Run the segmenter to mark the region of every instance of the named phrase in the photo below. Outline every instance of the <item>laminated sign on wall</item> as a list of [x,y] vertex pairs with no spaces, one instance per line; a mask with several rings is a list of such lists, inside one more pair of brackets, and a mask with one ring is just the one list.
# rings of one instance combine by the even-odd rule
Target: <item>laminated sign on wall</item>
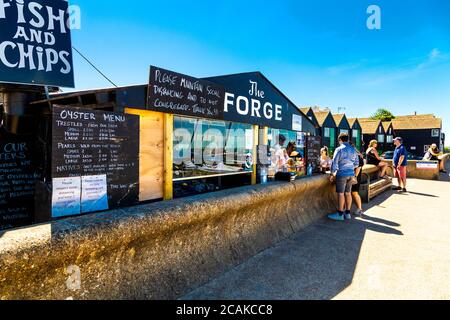
[[72,56],[71,35],[69,25],[68,1],[56,0],[38,0],[34,1],[28,0],[17,1],[7,0],[0,0],[0,82],[68,87],[74,88],[73,60]]
[[81,209],[80,199],[81,191],[81,177],[73,177],[71,178],[54,178],[53,181],[52,206],[52,217],[56,218],[61,217],[75,215],[79,214]]
[[107,178],[105,173],[104,175],[90,176],[83,176],[82,179],[81,207],[81,212],[84,213],[99,211],[108,210],[107,184]]

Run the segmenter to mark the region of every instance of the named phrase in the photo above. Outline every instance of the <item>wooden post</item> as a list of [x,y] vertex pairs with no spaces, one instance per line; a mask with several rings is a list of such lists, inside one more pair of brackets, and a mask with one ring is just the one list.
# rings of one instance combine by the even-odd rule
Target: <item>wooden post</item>
[[173,114],[169,114],[165,113],[164,116],[164,200],[169,200],[173,199],[173,145],[174,123],[174,118]]
[[258,152],[257,147],[259,144],[259,127],[258,125],[254,125],[253,128],[253,170],[251,180],[252,185],[255,185],[257,182],[257,166]]
[[267,145],[269,144],[268,135],[269,129],[268,127],[264,127],[260,130],[262,130],[261,140],[261,144],[263,145]]

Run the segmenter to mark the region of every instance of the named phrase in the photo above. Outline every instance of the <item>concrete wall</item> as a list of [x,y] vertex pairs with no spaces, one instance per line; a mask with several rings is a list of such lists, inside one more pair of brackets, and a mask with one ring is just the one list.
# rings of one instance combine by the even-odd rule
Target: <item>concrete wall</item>
[[[440,180],[440,175],[438,162],[436,161],[422,161],[408,160],[408,165],[407,169],[408,177],[411,178],[427,180]],[[421,169],[417,168],[417,163],[419,162],[433,164],[437,164],[437,165],[436,169]],[[391,168],[387,173],[393,177],[393,175],[392,160],[382,160],[388,163]]]
[[[167,202],[162,202],[68,219],[32,227],[0,233],[0,299],[141,299],[169,299],[176,298],[298,231],[335,209],[335,196],[332,185],[327,181],[327,176],[320,176],[289,183],[276,183],[265,186],[252,186]],[[77,290],[77,267],[81,276],[81,288]]]

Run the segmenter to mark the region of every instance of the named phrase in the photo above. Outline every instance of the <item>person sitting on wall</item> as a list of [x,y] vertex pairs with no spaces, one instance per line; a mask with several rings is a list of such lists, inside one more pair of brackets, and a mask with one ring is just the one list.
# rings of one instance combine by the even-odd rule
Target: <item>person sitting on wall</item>
[[332,161],[329,155],[328,149],[325,145],[325,147],[321,149],[320,165],[321,173],[325,174],[326,172],[331,170]]
[[376,140],[372,140],[369,145],[369,147],[366,152],[367,164],[372,165],[379,167],[380,173],[379,177],[383,179],[387,179],[389,178],[386,174],[386,172],[388,168],[388,164],[382,161],[381,157],[379,155],[378,150],[377,152],[378,143]]
[[438,161],[439,163],[439,168],[440,172],[445,173],[447,173],[446,168],[446,163],[450,156],[450,154],[443,154],[438,148],[436,144],[432,144],[425,155],[423,159],[423,160],[430,161]]

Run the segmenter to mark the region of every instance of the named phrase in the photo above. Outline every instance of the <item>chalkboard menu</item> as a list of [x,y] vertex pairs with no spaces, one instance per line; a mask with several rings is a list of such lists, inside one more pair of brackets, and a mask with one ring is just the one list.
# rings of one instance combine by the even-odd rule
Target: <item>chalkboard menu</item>
[[225,94],[224,88],[209,81],[197,79],[192,77],[151,66],[148,93],[147,109],[162,112],[204,118],[223,119],[224,98]]
[[36,171],[36,167],[34,161],[33,140],[9,135],[4,137],[0,132],[0,230],[28,225],[33,222],[34,206],[35,182],[40,178],[40,174]]
[[308,136],[307,139],[307,162],[311,164],[312,164],[314,172],[318,172],[320,169],[320,155],[321,145],[322,141],[320,136]]
[[76,108],[54,106],[53,111],[52,174],[53,181],[52,212],[53,217],[57,217],[95,211],[99,211],[137,203],[139,194],[139,117],[133,115]]

